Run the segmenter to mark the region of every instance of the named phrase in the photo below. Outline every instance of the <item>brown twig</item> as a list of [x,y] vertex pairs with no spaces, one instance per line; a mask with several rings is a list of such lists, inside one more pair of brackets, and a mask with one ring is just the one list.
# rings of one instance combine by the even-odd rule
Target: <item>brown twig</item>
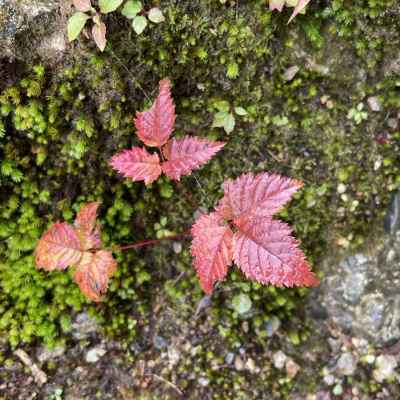
[[173,389],[181,396],[183,396],[183,391],[177,386],[173,383],[158,375],[153,373],[148,373],[150,374],[145,374],[145,375],[153,377],[160,381],[164,383]]

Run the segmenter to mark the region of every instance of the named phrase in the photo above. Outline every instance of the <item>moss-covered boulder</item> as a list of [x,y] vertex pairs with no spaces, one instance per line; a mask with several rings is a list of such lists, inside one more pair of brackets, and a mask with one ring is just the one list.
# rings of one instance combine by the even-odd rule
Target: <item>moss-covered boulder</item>
[[[141,35],[135,35],[128,20],[116,12],[105,17],[108,28],[108,46],[101,55],[92,43],[81,37],[72,55],[56,68],[27,64],[20,68],[17,81],[3,90],[0,96],[1,115],[0,120],[0,327],[13,345],[39,338],[50,345],[62,339],[69,330],[74,311],[86,308],[104,322],[106,331],[121,334],[129,341],[136,335],[136,326],[143,326],[151,320],[154,303],[161,295],[182,320],[189,319],[202,295],[191,264],[188,240],[180,246],[169,244],[118,254],[119,267],[104,304],[95,307],[84,300],[68,273],[48,274],[35,270],[32,254],[38,239],[49,224],[58,219],[71,221],[82,203],[101,200],[100,218],[103,225],[103,241],[107,244],[125,243],[182,232],[190,228],[197,207],[211,208],[220,196],[222,180],[250,171],[273,171],[303,180],[306,186],[280,217],[291,223],[315,269],[326,252],[354,249],[362,245],[371,228],[384,214],[390,193],[399,186],[398,74],[394,69],[381,73],[381,67],[400,39],[398,27],[399,8],[389,1],[314,1],[306,14],[286,26],[288,14],[271,13],[263,0],[243,2],[210,0],[172,1],[158,1],[166,17],[165,23],[149,25]],[[109,168],[108,161],[116,151],[138,143],[132,121],[136,111],[143,110],[154,96],[158,81],[166,75],[172,79],[178,117],[176,135],[188,133],[229,142],[224,150],[194,177],[185,178],[179,186],[164,177],[148,187],[122,179]],[[223,342],[233,346],[241,342],[237,329],[246,320],[257,343],[268,341],[266,326],[272,314],[288,321],[297,311],[300,315],[305,290],[286,290],[249,283],[237,272],[232,272],[225,283],[215,291],[208,322]],[[246,115],[235,115],[235,128],[229,135],[219,128],[212,128],[213,119],[222,104],[245,108]],[[252,308],[243,316],[239,316],[232,305],[232,297],[243,292],[250,297]],[[373,111],[367,103],[372,96],[380,103],[379,111]],[[294,341],[301,340],[296,327],[292,327]]]

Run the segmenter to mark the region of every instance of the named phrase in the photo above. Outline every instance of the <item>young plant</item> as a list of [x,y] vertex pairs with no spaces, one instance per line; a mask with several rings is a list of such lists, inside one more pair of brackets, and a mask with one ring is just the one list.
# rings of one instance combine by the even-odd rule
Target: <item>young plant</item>
[[179,181],[181,177],[187,175],[207,162],[223,147],[225,143],[196,138],[188,135],[180,139],[169,139],[174,129],[175,117],[175,107],[171,94],[171,83],[169,79],[164,79],[159,82],[159,94],[151,107],[143,112],[138,112],[135,121],[138,137],[146,146],[155,147],[159,150],[160,156],[156,153],[149,153],[146,149],[136,146],[129,150],[125,150],[115,155],[110,161],[110,166],[126,177],[130,178],[134,181],[143,181],[147,184],[153,183],[163,172],[171,179]]
[[213,120],[212,127],[216,127],[223,128],[226,133],[229,134],[234,130],[235,124],[235,114],[242,117],[247,115],[247,111],[242,107],[238,106],[233,107],[226,101],[217,101],[214,105],[218,111],[214,114],[214,118]]
[[117,263],[114,259],[111,251],[103,249],[100,237],[100,228],[96,222],[97,211],[99,203],[93,202],[86,205],[81,209],[77,215],[73,225],[63,222],[58,222],[52,225],[48,230],[41,238],[37,246],[35,254],[35,260],[37,268],[41,268],[48,271],[59,270],[64,270],[70,266],[76,266],[74,278],[79,287],[86,297],[94,301],[101,301],[108,286],[108,281],[116,269]]
[[272,218],[302,185],[300,181],[266,173],[262,173],[256,176],[250,173],[241,176],[235,180],[226,180],[224,184],[224,196],[220,201],[215,211],[210,214],[200,216],[191,229],[193,238],[191,252],[194,258],[194,266],[199,277],[201,286],[206,293],[211,293],[216,282],[225,279],[229,267],[233,261],[237,264],[247,278],[262,284],[272,284],[276,286],[317,286],[319,282],[315,275],[311,270],[303,252],[299,249],[299,242],[291,236],[291,228],[286,224]]
[[[104,51],[106,44],[106,25],[101,20],[101,14],[107,14],[114,11],[122,4],[123,0],[99,0],[99,5],[100,11],[97,11],[92,5],[90,0],[73,0],[73,5],[77,11],[69,18],[67,27],[68,33],[68,38],[70,42],[78,38],[79,35],[86,25],[87,21],[92,20],[93,23],[91,33],[93,39],[100,51]],[[85,31],[86,37],[89,34]]]
[[[144,31],[148,24],[148,20],[156,24],[164,22],[165,18],[160,8],[156,7],[151,8],[148,12],[144,11],[143,7],[140,1],[136,0],[129,0],[125,3],[121,12],[124,16],[131,20],[132,20],[132,27],[135,32],[139,35]],[[147,18],[145,17],[147,13]]]
[[300,13],[304,10],[307,5],[311,0],[269,0],[269,6],[271,11],[274,10],[278,10],[280,13],[285,5],[289,7],[295,7],[295,8],[288,22],[289,23]]

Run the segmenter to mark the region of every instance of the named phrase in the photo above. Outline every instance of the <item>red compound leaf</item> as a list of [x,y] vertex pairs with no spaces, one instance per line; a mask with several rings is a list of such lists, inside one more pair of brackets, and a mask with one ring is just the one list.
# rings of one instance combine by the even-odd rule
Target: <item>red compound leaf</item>
[[79,262],[82,256],[81,245],[79,238],[74,228],[67,223],[63,222],[64,223],[57,222],[49,228],[49,229],[40,239],[35,252],[35,260],[37,268],[42,268],[48,271],[57,270],[55,269],[62,270]]
[[165,174],[172,179],[180,181],[181,176],[188,175],[195,169],[199,168],[206,163],[219,151],[224,147],[225,143],[210,141],[206,139],[201,139],[189,136],[186,136],[181,139],[171,139],[163,148],[163,153],[167,161],[162,164],[162,169]]
[[134,147],[130,150],[125,150],[115,155],[110,161],[110,166],[126,177],[130,177],[134,181],[143,181],[147,184],[149,184],[156,180],[160,175],[162,171],[159,158],[157,154],[149,154],[144,148]]
[[159,82],[159,94],[151,108],[143,112],[138,112],[135,121],[135,125],[137,129],[137,134],[146,146],[160,147],[166,143],[173,131],[175,120],[175,106],[171,94],[171,83],[169,79],[164,79]]
[[103,250],[101,250],[94,253],[85,252],[75,271],[74,278],[83,293],[87,298],[97,302],[102,301],[105,293],[107,291],[109,279],[116,270],[117,264],[113,257],[111,252]]
[[80,240],[82,250],[86,250],[93,249],[101,247],[100,227],[96,225],[97,211],[100,203],[96,202],[92,202],[87,204],[81,208],[76,217],[74,224],[74,226]]
[[221,218],[214,212],[209,215],[202,215],[192,227],[192,233],[193,239],[191,247],[191,253],[194,258],[194,266],[199,277],[201,286],[206,293],[211,293],[216,282],[224,279],[227,273],[229,267],[232,261],[232,244],[233,232],[228,225],[221,225]]
[[248,278],[259,283],[266,284],[270,283],[277,286],[285,286],[289,287],[298,286],[315,286],[319,284],[319,281],[311,270],[309,265],[305,259],[303,252],[299,248],[299,242],[291,236],[291,229],[287,224],[267,218],[264,219],[250,220],[239,225],[239,231],[235,233],[233,240],[234,256],[234,261]]
[[269,0],[269,7],[271,11],[274,10],[282,11],[283,8],[286,2],[286,0]]
[[291,198],[294,193],[304,185],[300,181],[276,175],[271,175],[264,173],[255,176],[250,173],[241,176],[234,181],[230,180],[225,181],[224,186],[224,196],[221,200],[217,208],[217,212],[225,219],[234,220],[235,224],[240,224],[240,222],[254,218],[269,217],[278,212]]
[[311,0],[299,0],[288,22],[289,23],[304,9]]

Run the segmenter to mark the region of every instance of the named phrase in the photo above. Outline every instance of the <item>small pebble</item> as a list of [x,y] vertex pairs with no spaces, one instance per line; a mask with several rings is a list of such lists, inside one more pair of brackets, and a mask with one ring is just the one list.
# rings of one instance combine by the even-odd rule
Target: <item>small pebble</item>
[[234,365],[236,370],[238,371],[242,371],[244,368],[244,364],[242,358],[240,356],[236,356],[235,358]]
[[291,359],[288,359],[286,363],[286,370],[287,374],[290,378],[294,378],[300,370],[300,366],[295,362]]
[[377,357],[375,365],[376,368],[373,372],[374,379],[378,382],[382,382],[393,377],[395,369],[398,365],[397,359],[391,355],[381,355]]
[[285,365],[287,358],[286,354],[281,351],[277,351],[273,356],[273,363],[276,369],[282,369]]
[[357,366],[357,362],[355,358],[352,354],[353,353],[343,353],[340,357],[336,365],[337,371],[340,375],[344,375],[348,376],[352,375],[355,371]]
[[85,359],[87,363],[95,363],[100,360],[100,358],[104,356],[106,354],[106,350],[104,348],[100,347],[95,347],[91,349],[86,353]]

